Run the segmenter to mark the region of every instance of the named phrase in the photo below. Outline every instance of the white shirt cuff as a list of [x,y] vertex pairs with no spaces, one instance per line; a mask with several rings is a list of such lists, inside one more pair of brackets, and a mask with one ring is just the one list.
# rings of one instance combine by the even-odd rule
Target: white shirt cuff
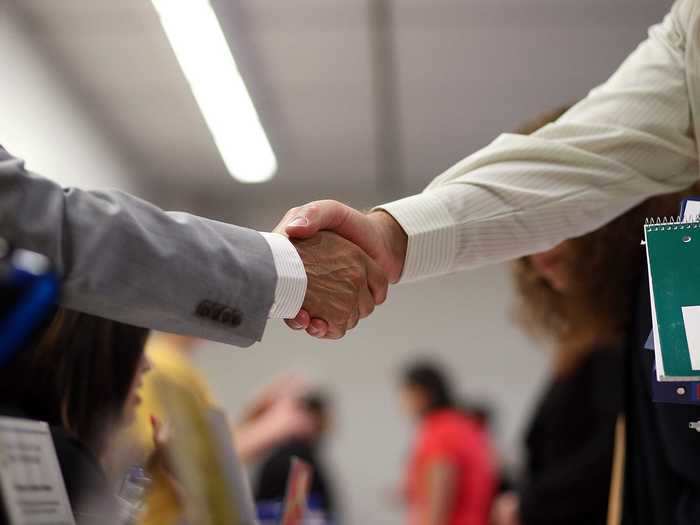
[[406,257],[401,278],[401,282],[416,280],[450,272],[455,260],[457,249],[456,241],[457,237],[455,223],[447,208],[436,195],[426,192],[376,207],[391,214],[404,230],[408,237]]
[[284,235],[260,232],[271,248],[277,276],[277,280],[273,304],[269,313],[268,318],[289,319],[294,318],[301,309],[306,292],[307,282],[307,277],[303,262],[294,246]]

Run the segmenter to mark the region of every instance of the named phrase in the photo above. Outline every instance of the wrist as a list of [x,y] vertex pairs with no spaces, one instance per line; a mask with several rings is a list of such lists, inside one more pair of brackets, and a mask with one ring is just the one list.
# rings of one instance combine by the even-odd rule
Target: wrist
[[391,214],[383,210],[374,210],[368,216],[374,225],[378,234],[384,244],[387,261],[382,261],[389,278],[390,282],[395,283],[399,281],[405,263],[408,241],[408,236],[401,226],[394,218]]

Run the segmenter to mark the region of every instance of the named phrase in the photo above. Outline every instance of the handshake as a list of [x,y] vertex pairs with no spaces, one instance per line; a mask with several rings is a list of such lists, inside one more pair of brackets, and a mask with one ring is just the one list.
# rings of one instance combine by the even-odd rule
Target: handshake
[[314,202],[289,210],[274,232],[288,236],[296,248],[303,262],[308,278],[307,289],[302,308],[297,317],[286,321],[289,327],[296,330],[306,330],[311,336],[327,339],[339,339],[358,324],[359,320],[370,315],[376,306],[383,303],[387,296],[388,284],[397,282],[401,274],[406,254],[407,236],[399,224],[387,212],[377,211],[365,214],[336,201],[326,200]]

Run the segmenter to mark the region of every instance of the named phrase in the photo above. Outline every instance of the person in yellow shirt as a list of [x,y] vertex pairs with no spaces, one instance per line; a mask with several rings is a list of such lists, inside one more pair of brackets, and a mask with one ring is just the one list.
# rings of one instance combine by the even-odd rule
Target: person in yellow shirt
[[[142,464],[150,464],[151,484],[147,495],[144,513],[141,520],[142,525],[173,525],[181,522],[185,512],[183,500],[177,484],[167,470],[157,462],[150,461],[156,454],[156,442],[161,442],[161,436],[156,436],[167,424],[164,408],[159,401],[156,385],[165,381],[190,397],[191,403],[204,413],[217,405],[206,380],[193,364],[192,355],[198,343],[197,339],[178,335],[157,333],[149,340],[146,351],[152,366],[151,372],[145,379],[141,392],[142,403],[138,408],[131,435],[135,442],[136,456]],[[303,436],[311,432],[313,424],[306,413],[300,409],[297,400],[305,388],[302,381],[296,378],[286,377],[276,381],[263,390],[247,408],[241,421],[230,423],[236,452],[244,462],[252,461],[281,442],[295,436]]]

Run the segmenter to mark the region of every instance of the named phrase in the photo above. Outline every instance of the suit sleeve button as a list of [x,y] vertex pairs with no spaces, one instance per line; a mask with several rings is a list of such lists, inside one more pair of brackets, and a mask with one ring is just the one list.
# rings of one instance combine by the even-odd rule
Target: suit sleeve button
[[212,310],[212,306],[213,306],[211,302],[206,300],[199,303],[196,309],[196,315],[200,317],[210,317]]
[[238,309],[232,308],[226,308],[220,313],[219,319],[222,323],[230,325],[236,327],[240,325],[242,321],[242,317],[241,313]]

